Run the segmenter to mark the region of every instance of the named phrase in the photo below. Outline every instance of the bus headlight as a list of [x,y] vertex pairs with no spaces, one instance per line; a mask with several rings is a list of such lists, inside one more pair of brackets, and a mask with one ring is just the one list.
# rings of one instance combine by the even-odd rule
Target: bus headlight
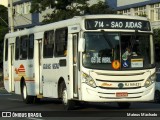
[[144,85],[146,88],[153,84],[155,82],[156,78],[156,74],[155,73],[151,75],[146,81]]
[[83,78],[84,80],[85,78],[85,83],[90,86],[94,88],[96,87],[96,84],[92,77],[90,76],[85,73],[82,74]]

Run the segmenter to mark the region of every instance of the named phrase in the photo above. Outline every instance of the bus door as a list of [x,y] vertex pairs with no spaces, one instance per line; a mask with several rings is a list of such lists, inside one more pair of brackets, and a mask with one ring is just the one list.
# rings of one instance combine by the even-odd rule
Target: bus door
[[36,93],[40,95],[41,94],[43,93],[42,88],[43,87],[41,71],[42,71],[41,64],[41,57],[42,53],[41,55],[42,46],[42,42],[43,34],[45,33],[42,32],[38,32],[40,33],[35,33],[35,45],[34,46],[35,52],[33,53],[35,53],[34,57],[35,55],[34,60],[34,67],[35,71],[34,69],[35,75],[35,83]]
[[73,51],[72,49],[73,53],[73,94],[74,98],[77,98],[78,96],[78,86],[79,82],[78,84],[78,77],[79,79],[78,74],[78,61],[76,60],[80,60],[78,58],[78,34],[72,34],[73,45],[72,43],[73,46],[72,47]]
[[39,39],[38,42],[38,57],[39,71],[39,79],[40,77],[39,82],[40,84],[39,85],[40,91],[39,91],[41,95],[43,92],[43,90],[42,87],[43,89],[42,85],[43,87],[42,83],[43,85],[41,78],[41,70],[42,72],[41,63],[41,57],[42,43],[42,39]]
[[10,84],[9,82],[10,86],[9,84],[10,88],[9,86],[10,91],[9,89],[10,93],[12,91],[14,91],[14,86],[15,88],[14,83],[14,72],[15,74],[14,67],[14,48],[15,46],[13,42],[12,41],[12,40],[9,41],[13,43],[9,43],[9,52],[8,50],[9,54],[8,62],[9,68],[9,80]]

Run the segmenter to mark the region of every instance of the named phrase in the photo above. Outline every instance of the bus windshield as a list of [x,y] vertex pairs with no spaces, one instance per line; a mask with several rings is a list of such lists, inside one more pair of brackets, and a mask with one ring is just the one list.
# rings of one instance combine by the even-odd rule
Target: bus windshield
[[154,62],[154,58],[153,47],[151,46],[153,42],[151,35],[152,34],[134,33],[117,33],[97,32],[85,32],[84,34],[85,42],[86,40],[85,47],[85,51],[83,54],[83,66],[89,68],[94,69],[111,70],[115,70],[112,63],[117,60],[120,65],[119,69],[117,70],[144,69],[154,67],[155,63]]

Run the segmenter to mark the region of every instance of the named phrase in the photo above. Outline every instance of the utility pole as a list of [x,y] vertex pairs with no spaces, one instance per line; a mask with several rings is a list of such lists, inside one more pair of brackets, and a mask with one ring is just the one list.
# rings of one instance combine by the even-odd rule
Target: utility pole
[[13,16],[14,18],[13,13],[13,0],[9,0],[10,7],[9,8],[9,14],[10,26],[11,32],[14,32],[14,20]]

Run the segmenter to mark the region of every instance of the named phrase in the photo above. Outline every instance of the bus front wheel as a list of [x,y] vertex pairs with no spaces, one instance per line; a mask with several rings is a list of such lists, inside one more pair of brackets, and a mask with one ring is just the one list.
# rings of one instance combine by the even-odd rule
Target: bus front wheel
[[66,86],[64,82],[62,84],[62,93],[61,94],[62,98],[62,102],[64,106],[65,111],[66,110],[70,110],[74,109],[75,105],[75,102],[72,100],[68,100],[68,96]]
[[23,100],[26,104],[28,104],[33,103],[34,99],[34,96],[29,96],[27,92],[27,87],[25,82],[22,83],[21,93]]
[[123,109],[128,109],[130,107],[131,103],[125,102],[120,102],[119,101],[118,106]]
[[160,92],[159,91],[155,91],[154,102],[156,103],[160,103]]

